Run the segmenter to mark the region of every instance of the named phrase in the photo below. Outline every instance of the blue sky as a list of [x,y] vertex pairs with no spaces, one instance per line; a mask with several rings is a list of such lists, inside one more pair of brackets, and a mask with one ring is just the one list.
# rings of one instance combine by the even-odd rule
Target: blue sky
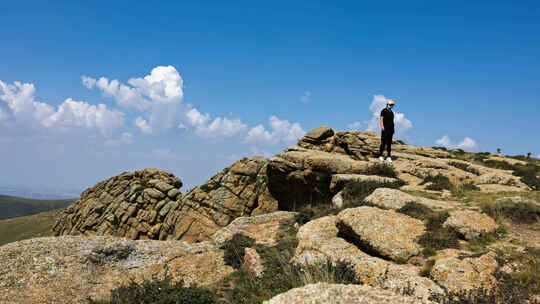
[[338,130],[371,128],[374,114],[387,97],[396,100],[395,111],[402,114],[398,127],[398,137],[409,143],[428,146],[440,145],[461,146],[473,151],[494,151],[500,147],[505,154],[540,154],[540,95],[539,91],[540,51],[540,4],[536,1],[456,1],[447,4],[437,1],[385,1],[381,3],[357,1],[233,1],[144,1],[28,1],[23,3],[3,1],[0,5],[0,164],[3,169],[0,184],[80,190],[117,173],[148,167],[168,169],[181,178],[188,188],[198,184],[241,157],[256,154],[271,155],[294,143],[304,132],[321,125],[329,125]]

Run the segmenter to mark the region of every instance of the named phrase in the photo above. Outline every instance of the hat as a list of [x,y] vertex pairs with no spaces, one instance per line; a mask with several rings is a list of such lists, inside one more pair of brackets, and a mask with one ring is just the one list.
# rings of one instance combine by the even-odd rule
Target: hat
[[395,103],[392,99],[388,99],[387,101],[387,105],[394,105]]

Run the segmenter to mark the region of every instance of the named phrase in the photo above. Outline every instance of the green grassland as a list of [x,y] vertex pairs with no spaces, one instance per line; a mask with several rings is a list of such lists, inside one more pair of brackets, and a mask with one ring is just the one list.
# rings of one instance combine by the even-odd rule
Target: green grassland
[[0,220],[18,217],[31,215],[43,212],[67,207],[69,205],[75,201],[75,199],[66,199],[46,200],[30,199],[4,195],[0,195]]
[[1,220],[0,221],[0,246],[11,242],[38,237],[50,236],[52,228],[55,222],[59,218],[63,208],[54,210],[28,216],[19,217]]

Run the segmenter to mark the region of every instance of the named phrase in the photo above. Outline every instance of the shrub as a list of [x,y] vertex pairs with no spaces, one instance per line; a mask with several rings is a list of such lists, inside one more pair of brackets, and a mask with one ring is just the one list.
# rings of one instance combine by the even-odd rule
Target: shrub
[[396,173],[393,167],[393,166],[390,165],[386,163],[376,163],[376,164],[369,166],[367,170],[367,174],[370,175],[374,175],[387,177],[396,178]]
[[362,201],[376,189],[381,187],[388,188],[398,188],[404,185],[404,182],[400,180],[394,183],[383,182],[383,183],[376,181],[369,180],[371,181],[355,182],[351,182],[347,183],[343,189],[343,200],[346,202],[358,202]]
[[534,190],[540,190],[540,178],[537,177],[540,173],[540,166],[533,164],[528,164],[526,165],[515,165],[513,175],[519,176],[522,182],[526,184]]
[[430,277],[431,273],[431,271],[435,263],[435,260],[427,260],[422,269],[419,273],[420,276],[425,277]]
[[431,209],[421,204],[414,202],[407,202],[404,206],[396,210],[396,212],[400,213],[405,214],[414,218],[419,219],[424,219],[428,217],[428,215],[432,214],[433,212]]
[[514,166],[507,162],[507,161],[500,160],[486,159],[488,160],[484,160],[484,165],[485,165],[491,168],[506,170],[514,170]]
[[439,146],[435,146],[431,148],[438,150],[447,151],[448,151],[446,147]]
[[481,208],[483,212],[495,219],[499,217],[503,217],[511,220],[516,223],[534,223],[540,219],[540,207],[534,203],[528,202],[517,203],[511,202],[498,202],[500,203],[486,204],[482,204]]
[[436,174],[438,175],[429,175],[419,184],[421,185],[425,184],[429,182],[432,184],[428,186],[427,185],[426,189],[431,190],[441,191],[444,189],[451,190],[453,189],[453,185],[447,177],[441,174]]
[[237,269],[243,265],[244,261],[244,249],[248,247],[253,247],[255,240],[251,238],[238,233],[237,232],[230,240],[226,241],[223,246],[224,252],[224,256],[225,264]]
[[292,233],[279,240],[277,245],[272,247],[260,245],[253,245],[263,260],[265,269],[263,273],[262,277],[258,278],[247,272],[244,266],[224,280],[224,285],[229,286],[220,291],[220,295],[230,303],[260,303],[288,290],[308,284],[318,282],[340,283],[347,284],[359,284],[353,268],[350,264],[342,262],[334,264],[329,262],[310,266],[293,265],[290,261],[298,244],[295,234]]
[[120,287],[112,291],[110,300],[96,301],[88,298],[88,304],[210,304],[219,303],[216,295],[209,290],[204,288],[195,286],[185,287],[183,280],[172,285],[169,278],[162,280],[158,280],[144,281],[141,285],[133,282],[129,285]]
[[439,250],[449,248],[459,248],[459,234],[454,228],[448,227],[442,227],[442,225],[449,215],[447,212],[434,212],[428,215],[426,226],[426,233],[420,237],[418,241],[421,245],[430,250]]

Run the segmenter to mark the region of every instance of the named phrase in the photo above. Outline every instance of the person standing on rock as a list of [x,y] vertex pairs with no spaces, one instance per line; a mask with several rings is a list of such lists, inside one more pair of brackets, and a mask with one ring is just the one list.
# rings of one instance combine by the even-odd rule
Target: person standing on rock
[[394,114],[392,110],[395,104],[392,99],[388,99],[386,106],[381,112],[380,118],[381,134],[381,142],[379,156],[380,161],[384,161],[383,153],[386,145],[387,155],[387,161],[391,163],[392,162],[391,157],[391,147],[392,139],[394,132]]

